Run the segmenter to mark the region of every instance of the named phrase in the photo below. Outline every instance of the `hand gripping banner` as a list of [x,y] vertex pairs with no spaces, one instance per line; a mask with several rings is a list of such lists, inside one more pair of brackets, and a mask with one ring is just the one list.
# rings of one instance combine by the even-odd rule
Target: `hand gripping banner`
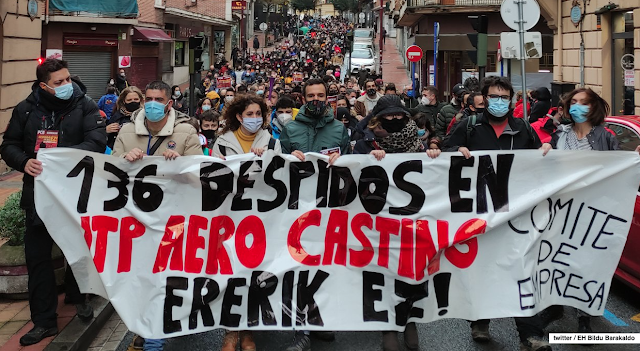
[[327,167],[327,156],[307,153],[305,163],[289,155],[236,156],[223,160],[204,156],[180,157],[172,162],[154,156],[132,163],[117,157],[61,148],[38,152],[44,171],[34,182],[37,211],[71,265],[82,291],[108,297],[129,329],[147,338],[166,338],[219,328],[259,330],[403,330],[408,320],[424,323],[444,318],[480,319],[532,315],[551,305],[569,305],[594,315],[603,314],[612,278],[629,231],[640,178],[638,154],[627,152],[551,152],[543,158],[540,151],[476,152],[467,160],[458,153],[444,153],[433,161],[424,154],[387,155],[381,162],[368,155],[341,156],[333,167]]

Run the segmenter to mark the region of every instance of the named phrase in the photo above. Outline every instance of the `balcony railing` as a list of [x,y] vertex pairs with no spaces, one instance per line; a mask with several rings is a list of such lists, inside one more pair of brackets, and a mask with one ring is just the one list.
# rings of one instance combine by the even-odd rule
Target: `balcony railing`
[[419,7],[442,6],[500,6],[504,0],[408,0],[408,7]]
[[107,17],[134,18],[138,18],[138,5],[136,0],[73,0],[69,1],[61,0],[50,0],[49,7],[49,15],[56,15],[90,17]]

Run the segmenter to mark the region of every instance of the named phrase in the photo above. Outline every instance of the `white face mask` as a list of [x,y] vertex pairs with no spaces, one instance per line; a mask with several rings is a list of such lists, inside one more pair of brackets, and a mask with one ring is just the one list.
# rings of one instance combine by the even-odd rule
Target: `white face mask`
[[230,102],[234,99],[234,96],[225,96],[225,101]]
[[288,122],[292,120],[292,115],[287,113],[282,113],[277,115],[277,119],[281,126],[284,127]]
[[356,101],[356,99],[357,98],[353,97],[349,99],[349,101],[351,105],[355,105]]
[[421,104],[425,105],[429,105],[431,101],[426,97],[423,96],[421,99]]

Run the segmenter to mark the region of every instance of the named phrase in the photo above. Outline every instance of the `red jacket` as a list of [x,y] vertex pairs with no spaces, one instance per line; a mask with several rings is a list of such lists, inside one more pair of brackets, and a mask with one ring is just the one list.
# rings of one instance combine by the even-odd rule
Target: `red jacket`
[[549,114],[544,117],[539,119],[535,122],[530,124],[532,125],[531,126],[537,134],[542,144],[543,143],[549,143],[551,139],[551,133],[547,130],[543,128],[545,125],[550,119]]
[[[523,106],[523,101],[521,98],[520,100],[516,102],[516,105],[513,113],[513,117],[516,118],[523,118],[524,116]],[[529,116],[531,111],[531,106],[529,100],[527,103],[527,110]]]

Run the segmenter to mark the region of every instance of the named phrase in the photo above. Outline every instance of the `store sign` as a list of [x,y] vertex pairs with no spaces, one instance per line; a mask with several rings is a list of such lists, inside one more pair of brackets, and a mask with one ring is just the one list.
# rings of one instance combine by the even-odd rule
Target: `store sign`
[[624,86],[627,87],[634,87],[635,85],[635,72],[632,70],[625,70],[624,75]]
[[233,1],[231,2],[232,6],[232,10],[237,11],[245,10],[247,8],[246,3],[246,1]]
[[203,32],[203,28],[199,27],[195,27],[183,26],[182,25],[178,26],[178,30],[176,32],[177,38],[184,39],[196,36],[198,36],[200,32]]
[[102,38],[66,38],[64,42],[65,45],[74,46],[103,46],[114,47],[119,45],[117,39],[111,40],[106,39]]

